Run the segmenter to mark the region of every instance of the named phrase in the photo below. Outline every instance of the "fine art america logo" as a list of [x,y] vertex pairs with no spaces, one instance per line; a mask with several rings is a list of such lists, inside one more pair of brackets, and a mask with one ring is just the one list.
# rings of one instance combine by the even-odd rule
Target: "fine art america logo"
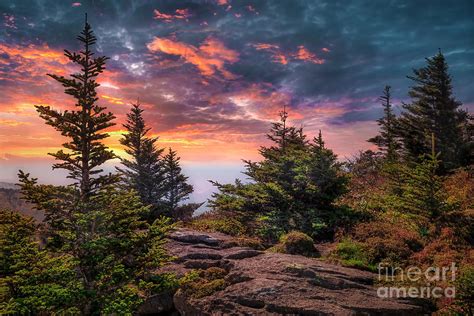
[[405,270],[399,267],[390,267],[378,264],[378,280],[382,282],[392,282],[396,280],[399,283],[417,284],[417,286],[413,285],[405,286],[380,286],[377,290],[377,296],[384,298],[439,298],[443,297],[450,298],[455,298],[455,286],[443,287],[437,286],[437,284],[451,282],[455,281],[457,269],[455,262],[449,266],[439,267],[430,267],[423,269],[416,267],[410,267]]

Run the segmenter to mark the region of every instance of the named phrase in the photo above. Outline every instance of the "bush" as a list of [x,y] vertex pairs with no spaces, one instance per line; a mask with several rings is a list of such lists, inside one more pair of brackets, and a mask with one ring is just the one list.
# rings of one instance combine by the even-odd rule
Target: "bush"
[[455,306],[454,310],[461,315],[474,315],[474,266],[468,266],[461,270],[460,276],[458,278],[455,283],[456,291],[456,298],[453,305]]
[[349,239],[345,239],[338,243],[333,255],[342,265],[352,267],[358,268],[366,270],[374,271],[376,270],[376,266],[370,263],[363,245],[361,243],[355,242]]
[[290,254],[309,256],[315,256],[317,253],[315,248],[313,239],[309,236],[301,232],[296,231],[292,231],[287,234],[281,236],[279,243],[272,248],[272,251]]
[[265,249],[265,245],[263,243],[260,239],[255,237],[239,236],[240,237],[236,237],[230,242],[232,246],[247,247],[257,250],[261,250]]
[[422,241],[418,232],[414,228],[404,227],[401,223],[389,222],[386,218],[372,222],[359,224],[354,227],[352,234],[352,238],[362,244],[366,254],[369,264],[376,264],[380,262],[384,262],[394,266],[406,262],[412,254],[422,248]]
[[225,289],[227,284],[224,278],[228,273],[227,271],[221,268],[216,267],[212,267],[205,270],[201,270],[198,272],[191,273],[187,281],[182,283],[181,290],[186,297],[195,298],[200,298],[211,295],[215,292]]
[[191,224],[191,227],[197,230],[204,231],[221,232],[233,236],[237,236],[245,234],[246,229],[242,223],[237,220],[230,218],[222,218],[207,216],[201,216],[193,221]]
[[471,166],[470,170],[461,169],[457,170],[451,175],[446,178],[444,182],[444,187],[447,193],[447,199],[448,203],[453,204],[457,204],[463,210],[470,209],[474,208],[474,178],[472,174],[474,171]]
[[414,254],[411,259],[419,265],[426,266],[449,266],[453,262],[461,262],[465,256],[464,255],[464,248],[458,239],[453,229],[449,228],[442,228],[438,237],[434,239],[429,243],[420,251]]

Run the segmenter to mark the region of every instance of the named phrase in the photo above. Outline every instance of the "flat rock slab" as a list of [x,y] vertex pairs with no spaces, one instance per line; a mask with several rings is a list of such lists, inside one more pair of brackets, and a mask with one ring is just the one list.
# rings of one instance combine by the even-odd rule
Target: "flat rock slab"
[[317,259],[294,255],[264,252],[244,247],[228,247],[232,237],[223,234],[196,232],[191,230],[181,229],[172,234],[166,248],[177,260],[163,269],[181,275],[193,269],[206,269],[210,267],[219,267],[228,271],[225,288],[210,295],[198,299],[186,297],[179,290],[174,297],[174,306],[181,315],[424,315],[428,312],[412,301],[397,299],[384,299],[378,297],[373,283],[376,275],[369,272],[333,265]]

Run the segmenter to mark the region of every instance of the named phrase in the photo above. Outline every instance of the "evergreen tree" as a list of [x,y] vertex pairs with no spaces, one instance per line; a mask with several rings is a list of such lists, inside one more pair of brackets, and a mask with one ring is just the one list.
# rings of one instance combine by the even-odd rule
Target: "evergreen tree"
[[81,72],[72,74],[70,78],[53,74],[47,74],[65,87],[65,93],[73,96],[76,101],[77,110],[60,112],[47,106],[36,106],[37,111],[47,124],[52,126],[64,136],[71,140],[62,146],[69,151],[66,152],[62,150],[49,154],[61,162],[55,164],[52,168],[60,168],[69,171],[68,177],[76,181],[82,197],[86,198],[103,185],[112,183],[117,180],[117,176],[107,175],[99,175],[103,170],[99,168],[105,162],[116,157],[112,151],[108,150],[101,141],[109,136],[102,131],[116,124],[112,122],[115,117],[111,112],[105,112],[105,108],[97,104],[98,99],[96,89],[99,85],[96,81],[97,76],[103,72],[107,58],[103,56],[94,58],[91,49],[96,41],[90,26],[86,21],[84,29],[77,38],[83,45],[83,50],[78,53],[65,50],[65,56],[72,62],[81,67]]
[[[49,185],[38,185],[37,180],[20,171],[19,175],[23,194],[28,201],[34,204],[37,209],[44,211],[48,237],[47,249],[55,256],[68,256],[70,260],[76,281],[80,284],[80,291],[67,302],[70,307],[76,307],[83,315],[98,314],[133,314],[145,297],[151,295],[150,289],[164,287],[158,280],[155,286],[151,270],[158,267],[168,259],[162,247],[166,232],[171,228],[165,219],[156,220],[151,226],[141,219],[150,211],[133,191],[122,190],[115,185],[119,177],[115,175],[101,175],[101,165],[115,155],[100,141],[108,136],[102,130],[113,125],[111,113],[104,113],[105,108],[95,104],[98,100],[95,89],[98,85],[95,80],[105,67],[106,57],[93,58],[91,47],[96,40],[86,19],[85,29],[78,38],[84,47],[78,54],[66,51],[65,55],[74,63],[80,66],[81,72],[74,74],[69,78],[53,75],[49,75],[65,86],[65,93],[73,96],[76,100],[77,111],[66,111],[62,113],[43,106],[36,107],[41,117],[70,140],[62,146],[69,152],[60,151],[52,155],[62,162],[56,164],[54,168],[63,168],[69,171],[69,177],[75,180],[74,185],[57,187]],[[68,285],[56,284],[60,288]]]
[[466,135],[465,131],[470,124],[468,113],[460,109],[461,104],[453,96],[451,78],[448,72],[448,66],[443,54],[440,52],[432,58],[426,58],[427,66],[413,71],[414,75],[408,77],[415,83],[408,93],[412,100],[411,104],[404,104],[404,111],[398,121],[399,125],[398,132],[408,157],[415,160],[431,152],[431,134],[434,133],[436,141],[436,152],[440,153],[442,169],[447,170],[457,167],[468,162],[472,147],[472,135]]
[[318,137],[315,137],[311,146],[310,177],[313,183],[315,183],[320,193],[318,196],[318,202],[321,208],[329,208],[331,203],[345,191],[346,179],[341,174],[341,170],[342,164],[337,161],[337,155],[335,155],[333,151],[325,147],[325,143],[323,140],[321,131],[319,131]]
[[426,155],[421,162],[416,164],[411,168],[405,169],[405,181],[401,188],[402,193],[399,197],[401,207],[403,212],[427,217],[433,219],[437,219],[446,208],[446,197],[443,191],[442,178],[437,175],[439,164],[438,155]]
[[173,215],[173,213],[178,207],[181,202],[189,198],[189,196],[193,191],[193,186],[187,183],[188,177],[182,174],[182,170],[180,166],[180,157],[178,157],[176,152],[169,148],[168,153],[164,156],[163,160],[165,173],[165,193],[164,202],[169,212],[169,215]]
[[292,187],[292,179],[294,175],[292,171],[298,152],[302,157],[306,154],[308,143],[304,134],[302,128],[297,128],[293,126],[287,126],[286,122],[289,115],[285,110],[279,113],[280,121],[272,123],[270,133],[266,134],[267,138],[273,142],[272,146],[268,147],[261,147],[259,151],[264,159],[262,162],[257,163],[245,160],[246,168],[245,174],[255,181],[264,182],[272,181],[278,179],[279,184],[287,188]]
[[35,238],[37,227],[32,219],[23,216],[16,212],[5,210],[0,210],[0,243],[2,251],[0,253],[0,291],[1,295],[0,308],[0,315],[19,315],[61,313],[68,314],[76,314],[80,311],[73,306],[77,296],[81,295],[82,288],[81,283],[77,281],[73,257],[66,255],[50,255],[46,250],[42,250]]
[[131,156],[131,160],[126,159],[122,159],[122,163],[126,169],[117,168],[124,176],[124,181],[128,187],[137,191],[145,205],[152,205],[151,221],[163,213],[162,206],[162,200],[164,196],[165,176],[165,171],[161,157],[163,150],[156,147],[157,138],[146,137],[150,130],[146,125],[142,115],[143,111],[140,107],[139,101],[132,105],[131,111],[127,114],[127,121],[123,126],[127,129],[128,133],[127,132],[119,142],[126,147],[125,152]]
[[334,200],[344,192],[345,178],[340,171],[340,166],[334,153],[325,147],[321,132],[312,144],[307,141],[302,129],[286,125],[287,114],[284,110],[280,115],[280,121],[272,124],[271,132],[266,136],[274,143],[269,147],[263,147],[259,150],[264,159],[258,162],[246,161],[246,175],[253,181],[247,185],[238,181],[234,184],[223,185],[218,183],[213,183],[219,188],[219,193],[214,194],[210,205],[215,212],[231,213],[246,224],[250,222],[259,222],[261,227],[257,228],[263,237],[275,240],[283,233],[293,230],[300,230],[314,236],[325,230],[331,231],[337,207],[333,205]]
[[393,161],[397,159],[398,153],[400,146],[396,137],[396,117],[392,109],[391,99],[390,86],[386,86],[380,99],[384,108],[384,116],[376,121],[380,127],[380,134],[374,137],[369,139],[368,141],[377,145],[380,151],[384,152],[385,156],[389,161]]

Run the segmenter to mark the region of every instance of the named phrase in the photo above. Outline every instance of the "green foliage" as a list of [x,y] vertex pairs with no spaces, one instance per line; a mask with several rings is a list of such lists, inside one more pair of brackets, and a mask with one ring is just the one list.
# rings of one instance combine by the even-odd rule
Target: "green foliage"
[[224,233],[232,236],[236,236],[243,235],[246,229],[242,223],[235,219],[231,218],[215,218],[207,216],[202,216],[196,219],[191,222],[191,227],[197,230],[206,231],[212,231]]
[[181,290],[184,294],[186,296],[191,298],[198,299],[208,296],[220,290],[224,290],[227,284],[224,278],[228,273],[227,271],[221,268],[216,267],[212,267],[205,270],[201,270],[193,273],[187,278],[186,282],[182,282]]
[[384,170],[389,180],[384,202],[386,208],[390,208],[397,211],[433,219],[437,219],[445,212],[452,208],[447,202],[447,195],[443,188],[443,179],[437,173],[439,162],[436,156],[429,155],[419,162],[408,166],[400,163],[390,163]]
[[261,250],[265,249],[265,246],[260,239],[255,237],[240,236],[235,238],[234,238],[232,242],[237,246],[242,247],[247,247],[252,248],[257,250]]
[[[140,283],[150,289],[150,283],[161,282],[154,288],[164,288],[167,283],[153,277],[152,271],[167,262],[169,258],[162,246],[166,235],[172,227],[167,219],[160,217],[150,224],[143,219],[149,217],[150,207],[144,205],[135,191],[117,187],[118,175],[99,175],[101,164],[115,156],[101,142],[107,135],[99,132],[112,125],[113,114],[102,113],[105,109],[95,104],[97,100],[95,89],[98,85],[94,80],[104,69],[105,57],[92,59],[91,46],[96,42],[88,22],[79,39],[85,45],[81,53],[66,53],[70,60],[81,65],[81,73],[72,75],[72,79],[51,75],[66,87],[66,93],[76,98],[79,111],[58,113],[46,107],[37,107],[41,117],[72,141],[63,145],[70,153],[58,152],[54,157],[64,162],[54,165],[69,171],[68,177],[76,181],[70,186],[37,185],[37,180],[20,171],[19,176],[22,193],[27,200],[45,213],[45,232],[47,239],[46,249],[39,252],[46,259],[31,262],[32,271],[44,271],[41,278],[35,278],[35,290],[11,293],[12,299],[25,301],[32,305],[43,304],[43,309],[56,311],[55,302],[47,301],[42,303],[35,298],[40,295],[60,300],[62,304],[57,311],[75,309],[86,315],[93,314],[131,314],[149,293],[139,288]],[[67,282],[62,280],[64,275],[68,275]]]
[[454,302],[454,312],[458,315],[474,315],[474,266],[468,266],[460,271],[460,274],[457,278],[455,283],[456,293],[456,298]]
[[70,178],[76,181],[80,191],[81,196],[85,197],[96,190],[102,185],[108,184],[118,181],[118,176],[101,174],[100,166],[107,161],[116,157],[113,152],[109,150],[100,142],[109,136],[103,131],[114,125],[113,120],[115,116],[110,112],[103,112],[106,108],[100,106],[96,103],[98,99],[96,89],[99,85],[95,79],[104,71],[107,57],[103,56],[94,58],[91,49],[96,41],[90,25],[86,21],[84,29],[78,37],[84,48],[78,53],[65,50],[65,56],[72,62],[81,68],[81,72],[72,74],[70,78],[53,74],[47,74],[65,87],[65,93],[72,96],[76,101],[77,110],[60,112],[47,106],[36,106],[37,111],[47,124],[52,126],[64,136],[71,140],[63,145],[67,151],[62,150],[49,154],[59,161],[53,167],[67,170]]
[[338,243],[335,250],[333,254],[340,262],[342,265],[372,271],[376,271],[376,265],[372,264],[366,254],[365,247],[360,243],[354,241],[350,239],[345,239]]
[[272,251],[290,254],[309,256],[315,256],[316,252],[313,239],[309,236],[301,232],[296,231],[292,231],[288,233],[281,236],[278,244],[274,246],[271,250]]
[[169,148],[168,152],[163,158],[163,164],[165,173],[165,177],[164,188],[165,189],[164,202],[165,207],[168,209],[170,214],[173,214],[178,207],[179,203],[189,198],[189,195],[194,191],[193,186],[187,183],[188,178],[182,172],[180,165],[180,157],[178,157],[176,152]]
[[34,239],[36,227],[32,219],[24,217],[18,213],[2,210],[0,214],[0,246],[2,250],[0,254],[0,302],[0,314],[18,314],[57,313],[70,313],[74,314],[78,312],[78,302],[83,296],[83,287],[76,277],[76,262],[72,256],[61,254],[53,254],[41,249],[39,245]]
[[260,152],[264,159],[259,162],[246,161],[246,175],[253,181],[247,184],[237,181],[233,184],[213,183],[220,191],[214,195],[210,205],[216,212],[223,214],[229,214],[244,223],[255,226],[249,228],[267,240],[277,240],[281,234],[294,230],[300,230],[310,235],[315,235],[322,232],[327,232],[331,233],[334,227],[330,226],[336,208],[333,203],[345,190],[346,178],[342,173],[341,166],[333,152],[326,148],[321,134],[311,142],[307,141],[302,129],[286,126],[287,115],[285,111],[281,115],[281,122],[273,123],[271,131],[267,136],[274,142],[274,146],[261,148]]
[[140,195],[142,202],[146,205],[152,205],[152,211],[148,220],[152,222],[156,218],[160,215],[169,215],[166,211],[162,200],[165,194],[164,184],[165,180],[165,170],[161,159],[161,155],[164,149],[157,149],[156,144],[157,138],[146,137],[150,130],[146,125],[142,115],[143,111],[140,107],[138,102],[132,105],[131,111],[127,115],[127,121],[124,125],[127,131],[119,142],[126,147],[125,151],[131,158],[131,160],[123,158],[121,161],[125,168],[117,168],[123,175],[123,179],[126,185],[129,189],[133,189]]
[[390,161],[395,161],[398,156],[398,150],[401,148],[396,135],[396,117],[392,109],[391,99],[390,86],[386,86],[383,94],[380,99],[384,108],[384,116],[377,121],[380,127],[380,134],[368,140],[370,142],[376,144],[381,151],[384,152],[386,158]]
[[450,170],[457,167],[469,165],[472,161],[472,151],[473,147],[472,134],[473,127],[471,118],[468,113],[460,109],[461,105],[453,96],[451,78],[448,72],[448,66],[443,54],[440,52],[433,57],[426,59],[427,65],[422,68],[414,70],[413,76],[408,77],[414,82],[409,92],[412,102],[404,105],[404,111],[398,121],[397,134],[401,139],[407,157],[412,160],[417,160],[424,155],[431,153],[432,142],[431,135],[435,135],[435,152],[439,152],[443,170]]
[[[169,219],[162,218],[158,219],[151,225],[142,219],[149,212],[149,208],[142,205],[139,197],[132,191],[125,191],[112,187],[105,187],[90,197],[88,203],[85,208],[80,200],[68,201],[61,206],[56,197],[61,195],[57,192],[50,196],[44,195],[44,186],[36,185],[36,181],[25,177],[21,179],[23,186],[23,191],[30,201],[40,207],[57,203],[55,209],[44,208],[49,224],[51,222],[50,237],[48,246],[74,259],[81,274],[75,276],[85,290],[81,303],[76,303],[83,308],[83,313],[91,313],[91,309],[101,310],[109,308],[108,302],[113,302],[114,306],[118,304],[116,298],[123,294],[126,301],[130,300],[130,286],[141,280],[152,282],[150,270],[161,266],[169,259],[162,247],[166,233],[170,230]],[[50,187],[46,187],[48,192],[54,189]],[[129,307],[134,309],[135,304]],[[87,212],[82,211],[87,208]]]

